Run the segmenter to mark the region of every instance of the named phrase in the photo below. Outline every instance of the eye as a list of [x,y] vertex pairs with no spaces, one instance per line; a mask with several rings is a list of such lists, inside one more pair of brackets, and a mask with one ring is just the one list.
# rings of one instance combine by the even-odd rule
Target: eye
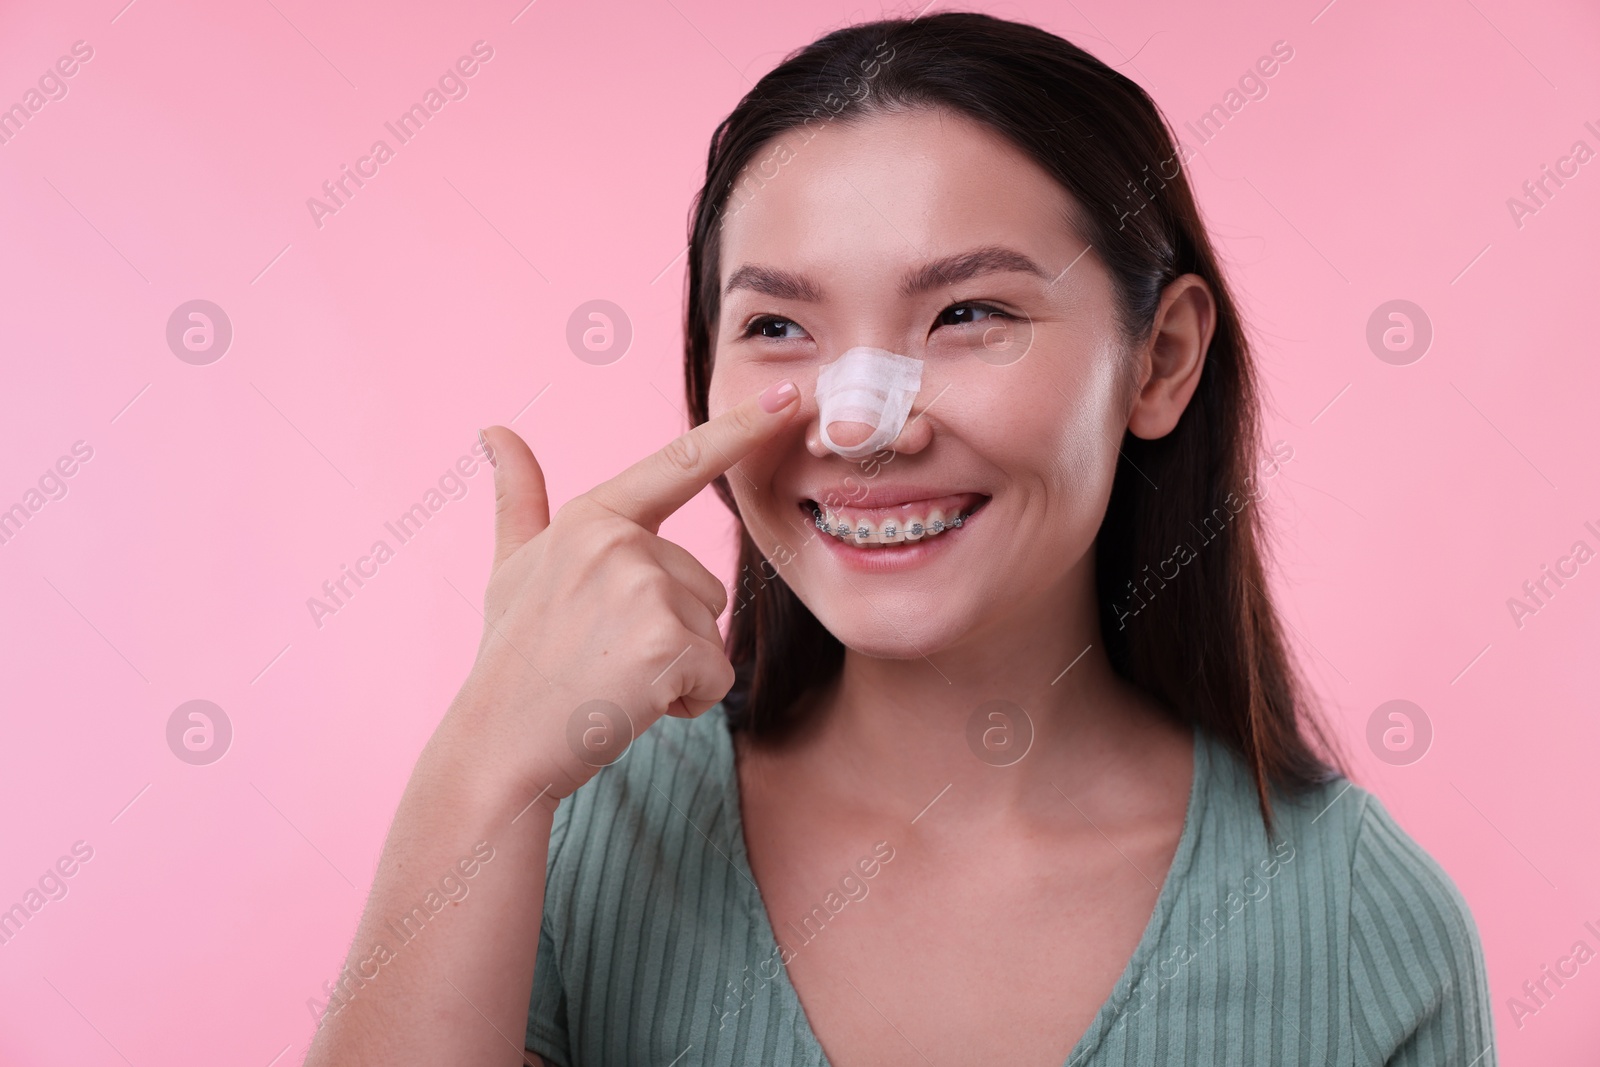
[[936,325],[954,326],[976,324],[996,315],[1006,318],[1011,317],[999,309],[977,301],[951,305],[939,314]]
[[804,332],[797,324],[790,320],[770,315],[760,315],[751,320],[742,330],[739,338],[744,339],[760,336],[765,339],[776,340],[796,339],[795,335],[785,333],[785,329],[792,328],[803,336]]

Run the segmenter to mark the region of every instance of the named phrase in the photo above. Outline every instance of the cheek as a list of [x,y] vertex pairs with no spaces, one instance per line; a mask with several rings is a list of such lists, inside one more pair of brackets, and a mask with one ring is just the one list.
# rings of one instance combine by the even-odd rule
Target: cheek
[[779,437],[760,446],[747,453],[735,466],[729,477],[729,483],[741,500],[748,500],[753,506],[767,503],[773,492],[773,483],[779,469],[794,453],[794,443],[789,437]]
[[1068,367],[1069,373],[1056,382],[1037,382],[1028,395],[1047,398],[1047,402],[1032,405],[1025,418],[1033,427],[1034,433],[1057,440],[1063,461],[1099,463],[1113,461],[1127,424],[1127,416],[1120,403],[1117,364],[1114,353],[1097,353],[1094,357],[1076,360]]
[[[730,357],[714,364],[707,397],[709,415],[713,418],[785,376],[794,377],[782,368],[762,365],[754,361]],[[797,383],[804,389],[804,384],[796,377]]]
[[730,376],[721,363],[714,363],[707,393],[708,414],[711,418],[715,418],[731,406],[728,400],[728,387]]
[[[946,412],[947,430],[1003,471],[1049,477],[1058,470],[1072,473],[1099,454],[1104,415],[1096,401],[1068,388],[1059,391],[1055,382],[1029,379],[996,387],[972,388],[960,403],[950,403]],[[952,388],[940,402],[942,407],[959,394]]]
[[1034,431],[1043,443],[1039,447],[1049,452],[1058,483],[1054,489],[1067,499],[1061,503],[1075,514],[1083,509],[1096,510],[1101,498],[1109,499],[1110,487],[1114,477],[1123,427],[1116,424],[1108,398],[1087,396],[1064,398],[1057,397],[1061,401],[1048,423],[1034,425]]
[[973,390],[972,402],[960,413],[960,434],[972,448],[1002,471],[1017,491],[1018,521],[1043,523],[1057,534],[1079,541],[1082,527],[1092,533],[1109,495],[1126,420],[1121,419],[1110,373],[1086,367],[1079,374],[1057,364],[1051,373],[1020,375],[1000,389]]
[[[761,512],[771,506],[769,489],[776,468],[782,457],[784,441],[782,437],[748,453],[726,473],[728,485],[746,525],[760,545],[763,539],[757,533],[768,525]],[[761,368],[732,361],[714,368],[707,390],[707,409],[709,417],[714,419],[783,376],[777,372],[764,373]]]

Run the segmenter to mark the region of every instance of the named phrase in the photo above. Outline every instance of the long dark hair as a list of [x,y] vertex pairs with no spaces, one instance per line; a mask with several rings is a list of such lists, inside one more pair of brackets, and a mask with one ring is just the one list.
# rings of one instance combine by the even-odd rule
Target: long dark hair
[[[1198,213],[1171,130],[1144,89],[1071,43],[1037,27],[970,12],[943,12],[925,17],[876,21],[836,30],[790,55],[748,92],[711,137],[704,185],[691,207],[685,320],[687,398],[693,424],[705,422],[719,307],[720,224],[785,163],[779,134],[802,140],[822,123],[846,122],[891,109],[938,107],[964,114],[1005,136],[1055,178],[1082,205],[1077,227],[1113,276],[1121,330],[1129,340],[1147,339],[1164,286],[1186,272],[1204,277],[1215,297],[1217,322],[1196,391],[1172,433],[1150,441],[1125,432],[1107,512],[1096,541],[1096,578],[1104,645],[1114,671],[1160,700],[1183,722],[1197,722],[1239,753],[1254,775],[1264,822],[1272,827],[1271,790],[1295,791],[1334,777],[1344,761],[1308,700],[1266,588],[1259,509],[1239,502],[1257,476],[1258,416],[1254,371],[1244,328]],[[798,599],[741,524],[736,605],[726,645],[738,679],[725,704],[734,727],[771,741],[790,735],[802,722],[800,696],[838,676],[845,648]],[[1192,545],[1199,533],[1205,542],[1170,574],[1175,546]],[[724,477],[715,488],[736,516],[739,511]]]

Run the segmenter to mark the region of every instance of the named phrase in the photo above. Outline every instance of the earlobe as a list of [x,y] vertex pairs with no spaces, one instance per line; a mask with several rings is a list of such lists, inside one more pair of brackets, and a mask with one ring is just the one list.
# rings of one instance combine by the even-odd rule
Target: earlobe
[[1151,328],[1139,357],[1144,378],[1135,391],[1127,428],[1139,438],[1156,439],[1172,432],[1199,384],[1209,346],[1215,330],[1216,310],[1210,288],[1201,276],[1187,273],[1169,284],[1164,291]]

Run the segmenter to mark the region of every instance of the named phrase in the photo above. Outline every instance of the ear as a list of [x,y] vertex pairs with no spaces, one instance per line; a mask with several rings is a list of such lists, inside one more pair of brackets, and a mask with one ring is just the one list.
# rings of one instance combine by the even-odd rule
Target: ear
[[1142,439],[1157,439],[1173,430],[1198,385],[1216,322],[1216,306],[1208,283],[1197,274],[1185,274],[1174,280],[1164,290],[1147,340],[1136,355],[1137,369],[1136,389],[1129,412],[1128,429]]

